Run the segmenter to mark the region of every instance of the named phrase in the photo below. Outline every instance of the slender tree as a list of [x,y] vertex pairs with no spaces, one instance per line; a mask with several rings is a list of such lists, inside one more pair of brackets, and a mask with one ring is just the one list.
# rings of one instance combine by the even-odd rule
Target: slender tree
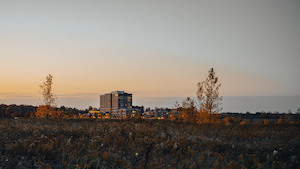
[[205,81],[201,82],[198,83],[197,97],[199,106],[198,121],[200,123],[213,123],[216,119],[216,114],[217,114],[223,109],[219,106],[223,103],[221,103],[222,99],[222,96],[219,96],[219,91],[218,91],[221,85],[222,84],[217,84],[218,82],[218,77],[216,77],[213,68],[211,68],[211,69],[208,76]]
[[56,97],[53,93],[52,88],[52,81],[53,77],[50,73],[47,77],[46,75],[46,81],[41,85],[40,86],[41,91],[39,92],[41,93],[43,97],[43,101],[39,106],[36,113],[36,117],[39,118],[46,118],[50,117],[55,118],[59,117],[59,112],[55,110],[57,98]]
[[43,83],[44,84],[39,86],[41,90],[40,93],[42,94],[43,98],[43,104],[49,107],[54,106],[56,106],[56,97],[53,93],[52,90],[52,86],[53,82],[52,81],[53,77],[50,73],[47,77],[46,75],[46,81]]

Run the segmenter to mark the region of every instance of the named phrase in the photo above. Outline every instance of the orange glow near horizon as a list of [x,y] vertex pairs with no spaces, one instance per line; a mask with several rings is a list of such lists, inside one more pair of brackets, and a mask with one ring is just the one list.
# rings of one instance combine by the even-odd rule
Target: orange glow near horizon
[[[182,67],[189,67],[189,69],[173,69],[165,71],[158,67],[157,70],[149,69],[151,66],[140,71],[136,70],[132,70],[126,71],[124,76],[111,73],[112,77],[110,78],[106,75],[102,78],[93,79],[93,75],[87,75],[83,77],[69,76],[67,74],[65,79],[62,73],[53,77],[53,90],[56,95],[68,95],[73,96],[85,94],[101,94],[110,92],[116,90],[122,90],[133,93],[136,97],[176,97],[195,96],[198,82],[205,80],[208,71],[202,70],[192,63],[181,63]],[[219,80],[222,85],[220,89],[220,95],[227,96],[260,96],[271,95],[275,93],[279,93],[281,87],[279,84],[275,86],[272,81],[254,74],[222,67],[214,69]],[[1,93],[10,93],[16,95],[31,94],[35,97],[39,91],[39,87],[43,82],[45,77],[38,79],[30,79],[30,77],[26,77],[22,79],[15,78],[10,78],[10,81],[5,81],[0,88]],[[139,76],[139,74],[145,74],[145,76]]]

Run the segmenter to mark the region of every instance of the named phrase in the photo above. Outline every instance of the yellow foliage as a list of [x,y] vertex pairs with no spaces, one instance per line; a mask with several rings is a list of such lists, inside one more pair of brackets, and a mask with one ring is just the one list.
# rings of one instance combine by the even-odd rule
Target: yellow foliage
[[42,105],[40,106],[39,106],[36,113],[35,114],[36,117],[39,118],[44,118],[48,117],[53,118],[59,118],[60,116],[60,115],[59,111],[56,111],[53,107]]
[[277,124],[283,124],[284,122],[283,118],[281,117],[280,117],[277,122]]
[[32,118],[34,118],[35,117],[33,112],[31,112],[29,117]]
[[228,116],[224,118],[223,117],[223,121],[225,125],[239,124],[241,120],[241,118],[240,117]]
[[266,119],[264,119],[263,122],[264,125],[267,125],[271,123],[271,121]]
[[86,117],[82,114],[80,114],[80,118],[82,119]]
[[74,118],[78,118],[78,115],[77,114],[73,114],[72,117]]
[[220,118],[218,114],[211,114],[207,111],[200,111],[199,113],[198,111],[197,118],[197,123],[200,124],[220,124],[221,122],[219,118]]
[[176,119],[175,115],[171,114],[169,117],[169,119],[173,121],[173,120],[177,120]]
[[247,124],[247,120],[245,119],[243,119],[240,123],[240,125],[244,125]]
[[207,112],[209,111],[200,111],[198,115],[199,119],[198,117],[198,123],[203,124],[209,124],[210,123],[210,119],[211,115]]
[[39,118],[46,118],[47,114],[47,107],[45,106],[39,106],[36,113],[35,114],[36,117]]

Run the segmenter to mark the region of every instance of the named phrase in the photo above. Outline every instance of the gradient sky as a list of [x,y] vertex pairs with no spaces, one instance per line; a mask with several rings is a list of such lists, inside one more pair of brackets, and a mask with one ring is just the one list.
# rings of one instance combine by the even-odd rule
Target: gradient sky
[[[0,1],[0,102],[7,104],[28,104],[37,105],[40,97],[39,86],[48,74],[53,75],[53,89],[58,98],[58,105],[81,108],[86,108],[90,106],[99,107],[99,95],[116,90],[122,90],[133,93],[133,103],[154,107],[153,103],[169,101],[176,98],[196,95],[197,83],[204,80],[208,73],[209,69],[213,67],[221,83],[220,94],[225,96],[300,96],[300,90],[300,0],[234,0],[222,1],[201,0],[189,1],[170,0],[160,1],[156,0],[146,1],[117,1],[113,0],[103,1],[50,1],[27,1]],[[300,107],[300,100],[298,97],[293,108]],[[235,111],[233,106],[229,111]],[[237,110],[242,109],[236,105]],[[164,107],[170,107],[169,103]]]

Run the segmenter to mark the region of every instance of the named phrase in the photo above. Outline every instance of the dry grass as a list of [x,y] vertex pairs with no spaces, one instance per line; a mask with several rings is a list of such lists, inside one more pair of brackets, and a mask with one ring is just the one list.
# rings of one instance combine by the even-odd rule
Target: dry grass
[[217,125],[204,125],[179,123],[163,120],[135,120],[131,119],[119,120],[75,119],[21,119],[17,120],[7,119],[2,119],[0,122],[0,149],[1,153],[0,162],[0,168],[299,168],[300,152],[300,129],[298,124],[272,124],[260,125],[254,124],[232,125],[219,124]]

